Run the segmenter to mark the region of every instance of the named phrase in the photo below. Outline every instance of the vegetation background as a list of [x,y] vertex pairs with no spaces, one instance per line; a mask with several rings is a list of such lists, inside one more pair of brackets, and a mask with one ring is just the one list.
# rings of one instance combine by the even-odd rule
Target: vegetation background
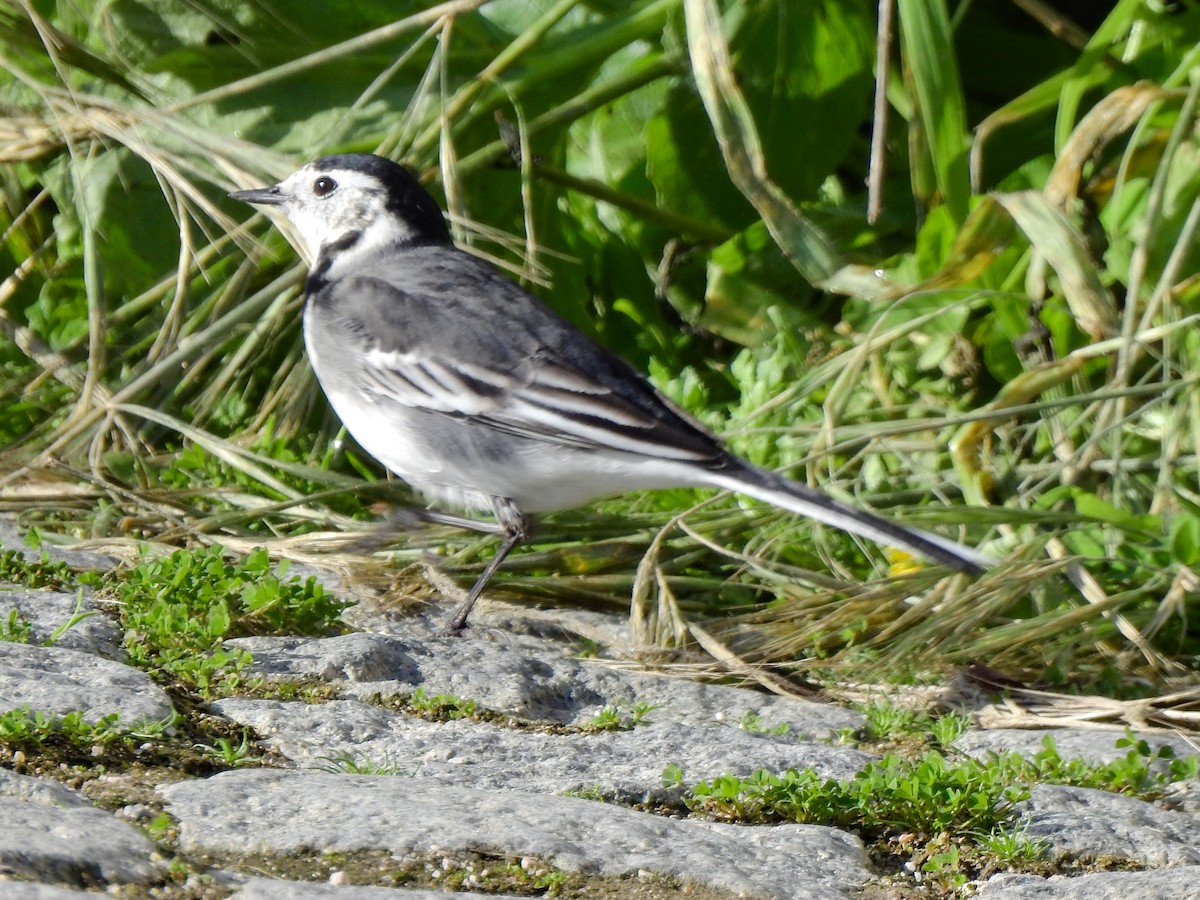
[[[0,0],[0,271],[2,504],[46,539],[215,543],[377,571],[346,545],[404,493],[340,434],[303,358],[298,326],[304,267],[274,226],[226,199],[227,190],[271,183],[317,155],[350,150],[381,152],[415,167],[444,202],[460,240],[513,270],[566,316],[635,363],[745,455],[903,521],[978,545],[1005,562],[978,582],[945,574],[769,509],[686,491],[633,495],[549,519],[537,546],[508,565],[497,593],[618,608],[630,604],[637,636],[665,648],[694,640],[726,661],[906,677],[973,662],[1047,683],[1170,695],[1176,705],[1194,703],[1200,644],[1200,527],[1197,266],[1200,7],[1190,0],[956,2],[937,0],[485,0],[283,3],[276,0]],[[399,593],[429,594],[417,563],[436,550],[441,570],[469,581],[492,544],[436,528],[396,542],[389,557]]]

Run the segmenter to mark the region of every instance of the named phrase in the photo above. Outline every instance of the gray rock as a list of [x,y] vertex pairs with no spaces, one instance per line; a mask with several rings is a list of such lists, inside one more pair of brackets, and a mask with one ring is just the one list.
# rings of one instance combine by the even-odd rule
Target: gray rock
[[735,724],[751,716],[764,728],[785,730],[784,738],[827,737],[841,730],[861,728],[865,717],[835,705],[767,695],[754,690],[620,671],[597,662],[582,661],[547,649],[546,643],[515,635],[498,641],[467,638],[427,638],[419,641],[362,633],[329,638],[247,638],[228,642],[253,654],[255,672],[276,679],[311,677],[345,682],[344,694],[356,697],[407,695],[420,686],[427,695],[448,694],[474,701],[482,707],[527,719],[579,725],[588,722],[606,708],[628,715],[637,703],[650,706],[649,720],[708,724],[714,721]]
[[[9,877],[83,886],[97,886],[111,884],[146,884],[160,879],[163,874],[155,845],[136,829],[91,806],[66,788],[7,772],[0,781],[0,878]],[[0,889],[0,896],[13,896],[5,883]],[[34,893],[28,896],[50,898],[55,895]]]
[[577,798],[442,785],[426,779],[258,771],[230,771],[202,781],[179,782],[157,789],[178,821],[181,850],[198,853],[297,853],[317,847],[326,852],[383,850],[398,856],[431,854],[456,849],[517,857],[535,856],[563,870],[624,876],[646,871],[761,897],[829,899],[854,895],[871,876],[861,842],[848,834],[819,826],[785,825],[769,827],[738,826],[665,818]]
[[0,642],[0,713],[24,706],[54,716],[80,711],[88,722],[96,722],[110,713],[116,713],[123,724],[132,725],[163,721],[172,715],[172,707],[166,693],[141,672],[128,666],[78,651]]
[[213,703],[212,711],[255,729],[265,742],[302,766],[327,767],[335,756],[399,766],[407,774],[448,784],[554,792],[600,789],[606,796],[666,798],[661,776],[666,765],[680,765],[688,784],[728,773],[745,777],[760,768],[775,771],[812,767],[825,778],[849,778],[872,757],[855,750],[814,743],[782,742],[727,726],[699,726],[666,722],[639,726],[630,731],[561,734],[509,729],[471,721],[432,722],[348,699],[317,705],[231,698]]
[[1200,820],[1188,814],[1161,809],[1151,803],[1099,790],[1055,785],[1035,785],[1029,799],[1015,805],[1028,838],[1048,840],[1052,855],[1079,858],[1095,858],[1105,856],[1130,859],[1147,866],[1200,865]]
[[29,882],[18,882],[5,880],[3,874],[0,874],[0,896],[7,900],[85,900],[90,897],[94,900],[98,896],[94,893]]
[[1047,879],[1025,875],[996,876],[980,887],[976,895],[991,900],[1128,900],[1133,897],[1148,900],[1193,900],[1200,895],[1200,867],[1189,866],[1153,871],[1121,872],[1106,872],[1076,877],[1055,876]]
[[[480,893],[446,892],[436,890],[340,885],[300,882],[263,878],[253,878],[231,896],[231,900],[446,900],[454,897],[479,899]],[[489,897],[513,897],[519,895],[503,894],[488,894]]]
[[1200,780],[1190,779],[1164,786],[1163,791],[1162,805],[1166,808],[1175,809],[1200,817]]
[[0,768],[0,798],[32,802],[42,805],[63,808],[87,807],[87,802],[80,795],[59,783],[16,773],[9,770]]
[[227,646],[248,651],[253,655],[252,672],[277,680],[315,678],[324,680],[373,683],[380,682],[397,682],[409,686],[408,693],[423,680],[419,668],[404,641],[379,635],[356,632],[327,638],[281,637],[254,637],[233,639],[225,642]]
[[45,645],[59,628],[64,626],[80,613],[86,616],[72,624],[56,638],[53,646],[93,654],[111,660],[120,661],[125,658],[121,647],[121,632],[115,621],[97,609],[88,597],[65,591],[6,589],[0,588],[0,620],[6,620],[13,610],[31,626],[28,643],[32,645]]
[[789,698],[763,693],[757,690],[726,685],[699,683],[682,679],[637,672],[608,672],[620,676],[624,687],[611,693],[618,710],[629,708],[636,702],[653,706],[647,717],[649,721],[669,721],[702,725],[717,723],[736,726],[753,719],[756,728],[778,740],[799,741],[830,738],[843,731],[858,732],[866,722],[865,715],[832,703]]

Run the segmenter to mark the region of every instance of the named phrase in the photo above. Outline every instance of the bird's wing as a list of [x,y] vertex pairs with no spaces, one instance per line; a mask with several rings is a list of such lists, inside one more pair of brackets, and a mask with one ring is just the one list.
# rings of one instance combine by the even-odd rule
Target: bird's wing
[[[486,425],[519,436],[590,449],[605,449],[703,463],[720,459],[724,454],[714,437],[667,400],[626,363],[591,340],[513,283],[491,272],[468,296],[440,291],[401,289],[394,278],[354,277],[338,284],[339,301],[320,318],[327,325],[354,333],[369,349],[354,362],[359,388],[381,399]],[[481,287],[485,290],[487,307],[474,304]]]

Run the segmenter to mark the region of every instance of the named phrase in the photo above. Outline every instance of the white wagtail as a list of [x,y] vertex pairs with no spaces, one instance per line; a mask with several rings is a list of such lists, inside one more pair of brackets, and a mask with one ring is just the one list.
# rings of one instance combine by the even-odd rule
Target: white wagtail
[[734,491],[888,545],[899,547],[964,573],[979,574],[990,559],[944,538],[905,528],[844,505],[804,485],[756,467],[726,451],[708,431],[664,397],[628,364],[593,341],[489,264],[455,247],[440,208],[412,174],[395,162],[370,154],[343,154],[313,161],[273,187],[231,193],[233,198],[252,204],[277,207],[293,223],[314,262],[307,280],[303,322],[306,347],[316,375],[342,423],[369,454],[428,498],[493,514],[495,521],[474,526],[503,536],[497,552],[449,620],[445,633],[460,633],[475,602],[509,551],[528,538],[531,514],[571,508],[602,497],[640,489],[708,487]]

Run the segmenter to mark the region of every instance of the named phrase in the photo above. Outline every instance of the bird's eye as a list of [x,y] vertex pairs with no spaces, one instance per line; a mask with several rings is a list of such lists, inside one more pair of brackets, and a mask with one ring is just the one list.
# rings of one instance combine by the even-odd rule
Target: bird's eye
[[314,181],[313,190],[316,196],[321,197],[328,195],[337,187],[337,183],[331,178],[327,176],[321,176]]

